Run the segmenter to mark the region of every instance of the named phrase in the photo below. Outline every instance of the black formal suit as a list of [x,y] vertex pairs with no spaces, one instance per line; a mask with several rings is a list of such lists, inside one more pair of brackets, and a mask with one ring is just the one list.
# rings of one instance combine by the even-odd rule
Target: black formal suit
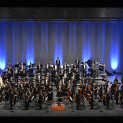
[[86,76],[87,65],[85,64],[82,65],[83,76]]
[[80,60],[75,59],[77,60],[75,60],[76,66],[76,68],[79,68]]
[[37,71],[40,72],[41,72],[42,65],[40,64],[38,64],[37,67]]
[[58,106],[60,106],[60,102],[62,102],[62,98],[61,97],[63,96],[61,91],[59,92],[58,90],[57,94],[58,100]]
[[91,109],[93,109],[93,94],[90,95],[91,99],[91,103],[90,101],[91,105]]
[[106,103],[108,109],[109,107],[109,93],[107,93],[106,96]]
[[41,110],[42,107],[43,99],[43,94],[39,94],[39,98],[38,102]]
[[77,109],[79,109],[80,100],[79,93],[78,94],[77,92],[76,97]]
[[12,103],[14,100],[13,101],[14,97],[14,94],[12,93],[10,93],[10,109],[12,109]]
[[45,65],[46,71],[49,71],[50,68],[50,64],[47,64]]
[[56,60],[56,63],[59,68],[60,65],[60,60]]

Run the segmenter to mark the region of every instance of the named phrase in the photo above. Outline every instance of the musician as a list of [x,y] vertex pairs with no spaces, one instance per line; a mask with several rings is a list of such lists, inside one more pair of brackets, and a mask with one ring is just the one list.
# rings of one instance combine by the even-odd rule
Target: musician
[[34,91],[33,89],[34,95],[34,99],[36,99],[37,88],[35,83],[34,85]]
[[97,92],[97,86],[95,82],[94,86],[94,90],[93,88],[95,98],[96,100]]
[[66,61],[63,66],[63,70],[66,71],[67,71],[68,68],[67,67]]
[[[51,76],[53,82],[54,81],[56,72],[54,68],[53,68],[51,72]],[[57,75],[56,74],[56,76],[57,76]]]
[[40,90],[38,104],[39,102],[40,109],[42,109],[42,105],[44,97],[42,93],[42,90]]
[[7,73],[8,81],[9,81],[12,75],[10,68],[9,67]]
[[122,86],[123,84],[123,77],[122,75],[121,80]]
[[29,104],[29,96],[27,91],[25,94],[25,109],[28,110]]
[[58,71],[58,67],[57,63],[55,63],[54,68],[57,73]]
[[40,61],[37,66],[37,72],[40,73],[41,73],[42,64],[41,66]]
[[0,104],[1,104],[3,96],[3,90],[1,86],[0,88]]
[[49,71],[50,67],[49,61],[48,61],[45,67],[46,67],[46,71]]
[[91,109],[93,109],[93,91],[91,91],[90,98]]
[[53,92],[52,86],[49,86],[48,93],[48,102],[52,102],[53,93],[52,90]]
[[29,68],[29,72],[30,74],[33,73],[33,66],[31,62],[30,63]]
[[59,89],[57,93],[58,101],[58,106],[62,106],[60,104],[62,101],[62,96],[63,98],[62,91]]
[[118,104],[118,99],[119,95],[118,86],[117,88],[116,86],[115,93],[116,104]]
[[106,103],[106,94],[104,89],[103,96],[103,104],[105,107]]
[[24,65],[22,72],[22,77],[26,79],[26,74],[27,72]]
[[13,90],[11,90],[10,97],[10,108],[12,111],[13,106],[12,108],[12,102],[14,101],[14,97]]
[[17,94],[17,88],[14,88],[14,93],[13,91],[14,99],[14,106],[16,106],[16,102]]
[[99,96],[101,102],[102,100],[102,93],[103,95],[102,88],[102,84],[100,84],[99,89]]
[[122,109],[122,93],[120,92],[119,94],[120,106]]
[[97,68],[95,61],[92,62],[91,72],[95,79],[96,70],[96,66]]
[[79,93],[77,89],[76,91],[75,97],[76,99],[77,109],[79,109],[80,101]]
[[83,72],[83,76],[87,76],[86,75],[87,66],[85,62],[84,63],[82,67]]
[[5,84],[5,101],[8,101],[9,99],[9,88],[8,84]]
[[114,80],[114,83],[117,84],[118,84],[118,82],[117,75]]
[[67,101],[68,99],[70,104],[72,100],[71,101],[72,95],[72,93],[70,88],[68,88],[67,95]]
[[109,108],[109,101],[110,97],[109,96],[109,88],[106,94],[106,103],[108,110]]
[[59,69],[60,65],[60,62],[59,57],[57,57],[56,64],[58,67]]
[[79,68],[80,59],[79,61],[78,56],[75,61],[76,67],[77,68]]
[[40,73],[38,73],[37,78],[37,80],[40,80],[41,78]]
[[18,73],[18,68],[16,66],[14,73],[16,83],[17,81],[18,83],[18,77],[19,71]]

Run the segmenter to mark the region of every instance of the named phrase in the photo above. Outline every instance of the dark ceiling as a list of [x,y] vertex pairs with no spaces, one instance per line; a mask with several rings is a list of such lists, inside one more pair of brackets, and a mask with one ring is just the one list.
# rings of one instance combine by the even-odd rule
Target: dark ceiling
[[0,7],[123,7],[123,0],[0,0]]

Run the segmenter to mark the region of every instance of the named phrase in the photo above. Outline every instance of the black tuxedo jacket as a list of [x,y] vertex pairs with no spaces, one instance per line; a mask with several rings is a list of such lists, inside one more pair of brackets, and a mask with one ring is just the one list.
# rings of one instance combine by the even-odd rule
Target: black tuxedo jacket
[[56,59],[56,63],[59,67],[60,65],[60,60],[57,61]]

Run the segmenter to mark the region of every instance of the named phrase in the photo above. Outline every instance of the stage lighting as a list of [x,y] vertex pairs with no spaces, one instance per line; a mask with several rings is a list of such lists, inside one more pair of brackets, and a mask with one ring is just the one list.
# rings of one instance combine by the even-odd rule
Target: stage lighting
[[112,61],[111,63],[111,67],[113,70],[117,69],[118,65],[118,62],[116,61]]
[[0,69],[4,70],[5,68],[5,64],[3,63],[0,64]]

